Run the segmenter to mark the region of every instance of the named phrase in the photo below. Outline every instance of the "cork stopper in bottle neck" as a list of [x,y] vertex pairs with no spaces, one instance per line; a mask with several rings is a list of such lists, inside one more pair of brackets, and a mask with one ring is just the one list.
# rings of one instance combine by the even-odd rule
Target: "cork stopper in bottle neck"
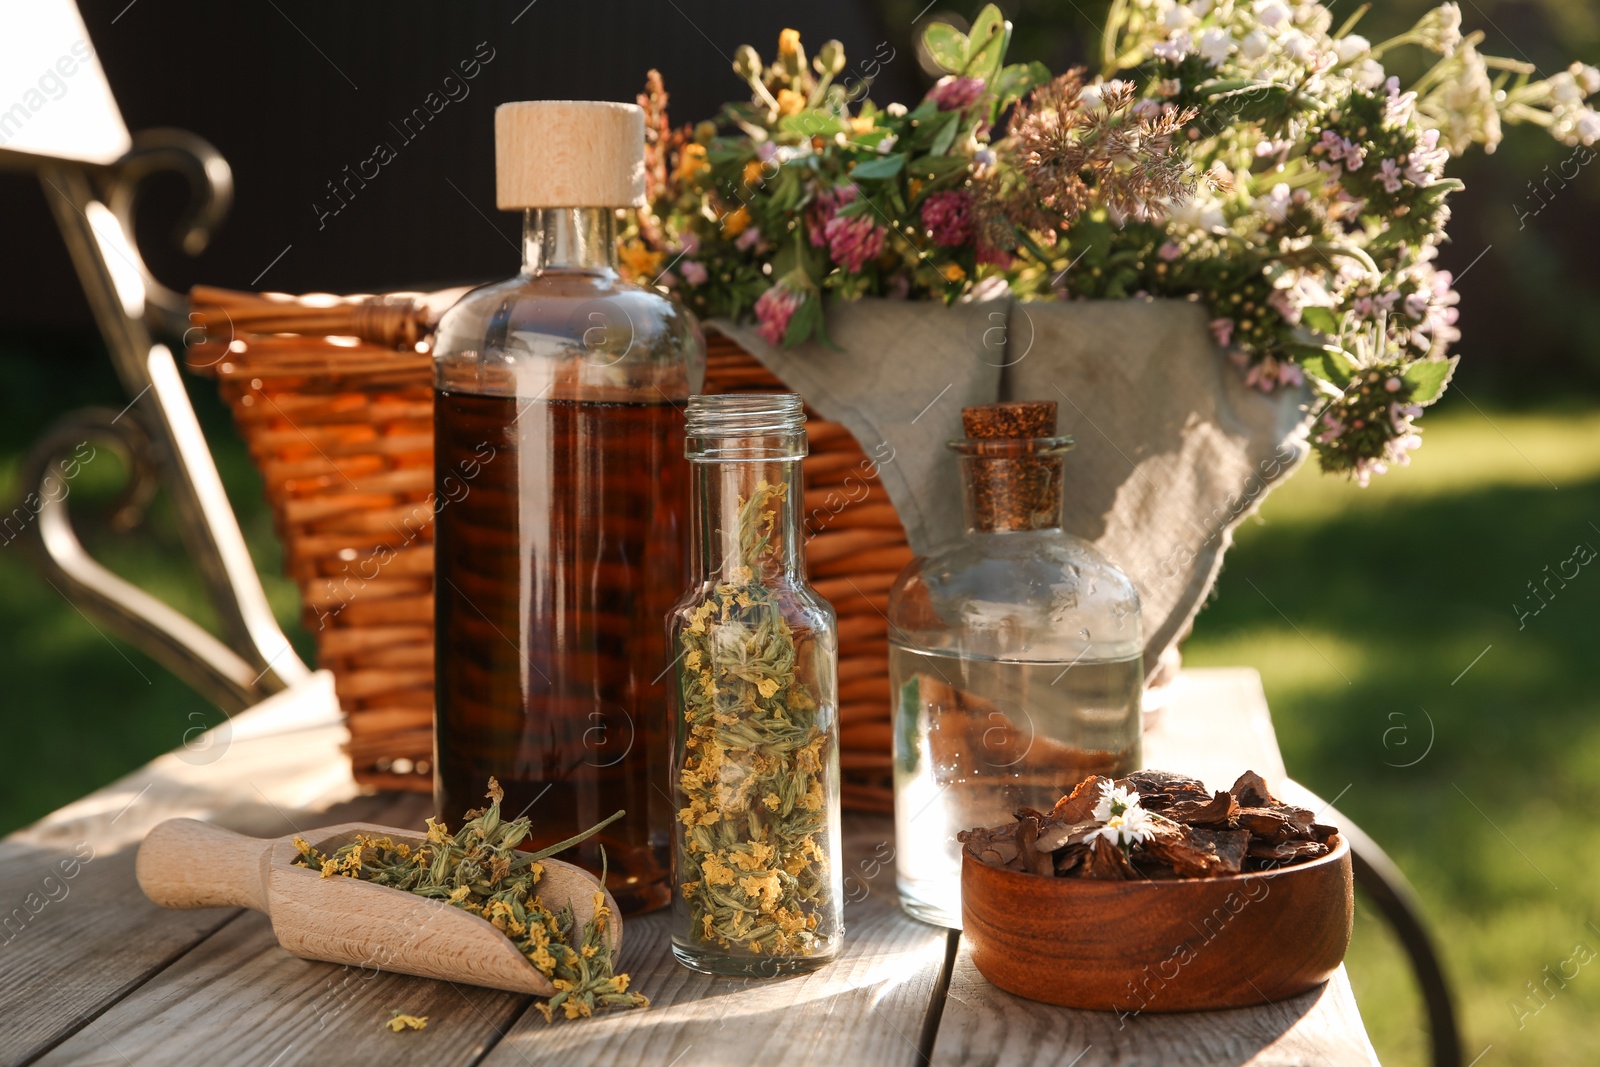
[[974,532],[1009,532],[1060,527],[1065,453],[1073,447],[1072,438],[1055,436],[1057,409],[1055,401],[1028,401],[971,406],[963,409],[963,427],[968,436],[949,443],[961,458],[967,527]]
[[637,105],[599,101],[528,101],[501,104],[495,112],[497,203],[501,210],[552,208],[620,208],[644,204],[644,115]]

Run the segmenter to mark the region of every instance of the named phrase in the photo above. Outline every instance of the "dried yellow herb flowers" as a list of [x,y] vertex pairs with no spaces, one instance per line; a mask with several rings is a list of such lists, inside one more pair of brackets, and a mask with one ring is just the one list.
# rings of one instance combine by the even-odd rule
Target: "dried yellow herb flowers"
[[552,912],[537,895],[543,870],[540,861],[582,841],[624,814],[620,812],[582,833],[533,853],[516,850],[529,834],[532,821],[525,817],[505,823],[499,808],[504,795],[497,781],[489,780],[489,806],[466,813],[469,821],[453,836],[442,822],[429,818],[426,843],[413,847],[384,837],[364,836],[326,856],[298,837],[296,864],[321,871],[323,877],[353,877],[435,899],[486,919],[508,937],[538,971],[550,980],[558,993],[537,1006],[549,1022],[558,1009],[569,1019],[589,1016],[604,1006],[633,1007],[648,1005],[646,996],[628,991],[629,975],[613,973],[609,941],[610,911],[601,892],[595,894],[594,915],[573,938],[575,921],[570,906]]
[[684,731],[677,774],[680,799],[679,890],[688,906],[691,934],[707,943],[756,955],[801,956],[826,948],[833,911],[824,773],[830,737],[818,722],[818,703],[797,671],[797,642],[774,590],[760,580],[758,560],[769,547],[786,486],[761,482],[741,505],[739,517],[741,560],[701,603],[689,609],[678,632],[681,656],[678,677]]

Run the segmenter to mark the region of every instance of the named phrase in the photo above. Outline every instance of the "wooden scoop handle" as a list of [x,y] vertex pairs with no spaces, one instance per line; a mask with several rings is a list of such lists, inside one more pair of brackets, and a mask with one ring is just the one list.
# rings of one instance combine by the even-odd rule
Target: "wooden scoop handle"
[[194,819],[180,818],[163,821],[149,832],[137,853],[136,874],[139,885],[148,898],[162,907],[185,909],[225,906],[240,906],[268,912],[267,877],[270,853],[277,840],[248,837]]

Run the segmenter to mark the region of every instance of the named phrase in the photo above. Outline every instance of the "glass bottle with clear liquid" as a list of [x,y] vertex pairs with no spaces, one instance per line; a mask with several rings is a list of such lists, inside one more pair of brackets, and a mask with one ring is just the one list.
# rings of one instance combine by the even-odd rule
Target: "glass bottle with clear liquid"
[[967,438],[950,442],[961,466],[967,533],[957,543],[908,565],[890,592],[890,673],[893,707],[897,887],[904,910],[922,920],[950,927],[961,926],[959,830],[1005,823],[1023,805],[1045,810],[1089,774],[1118,776],[1138,767],[1140,756],[1143,645],[1138,594],[1130,579],[1095,548],[1061,528],[1063,470],[1072,439],[1054,436],[1055,402],[984,405],[963,411]]
[[435,344],[436,723],[435,797],[440,816],[454,829],[482,800],[488,777],[500,780],[507,817],[529,814],[535,827],[525,847],[550,845],[625,808],[626,817],[562,856],[599,874],[603,854],[608,886],[625,913],[662,907],[670,900],[666,692],[670,662],[660,621],[688,580],[689,465],[682,452],[683,405],[704,378],[704,342],[692,314],[654,291],[622,282],[615,268],[615,212],[642,199],[643,115],[633,105],[562,101],[506,104],[495,114],[499,205],[524,211],[521,273],[473,290],[443,316]]

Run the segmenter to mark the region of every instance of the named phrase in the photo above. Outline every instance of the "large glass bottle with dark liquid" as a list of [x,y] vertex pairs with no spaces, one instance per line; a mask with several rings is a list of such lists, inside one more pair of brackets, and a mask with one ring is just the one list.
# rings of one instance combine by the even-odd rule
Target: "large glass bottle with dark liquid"
[[622,282],[614,268],[615,208],[637,201],[643,117],[628,104],[507,104],[496,114],[500,207],[524,209],[523,266],[517,277],[474,290],[444,316],[436,341],[436,609],[437,645],[436,800],[441,817],[455,827],[481,800],[490,775],[504,786],[506,817],[529,813],[535,829],[527,848],[553,843],[624,808],[626,817],[564,857],[599,872],[603,846],[609,887],[624,911],[641,911],[667,903],[670,813],[665,706],[670,663],[660,621],[686,583],[689,468],[682,451],[682,406],[703,377],[703,341],[691,314],[658,293]]

